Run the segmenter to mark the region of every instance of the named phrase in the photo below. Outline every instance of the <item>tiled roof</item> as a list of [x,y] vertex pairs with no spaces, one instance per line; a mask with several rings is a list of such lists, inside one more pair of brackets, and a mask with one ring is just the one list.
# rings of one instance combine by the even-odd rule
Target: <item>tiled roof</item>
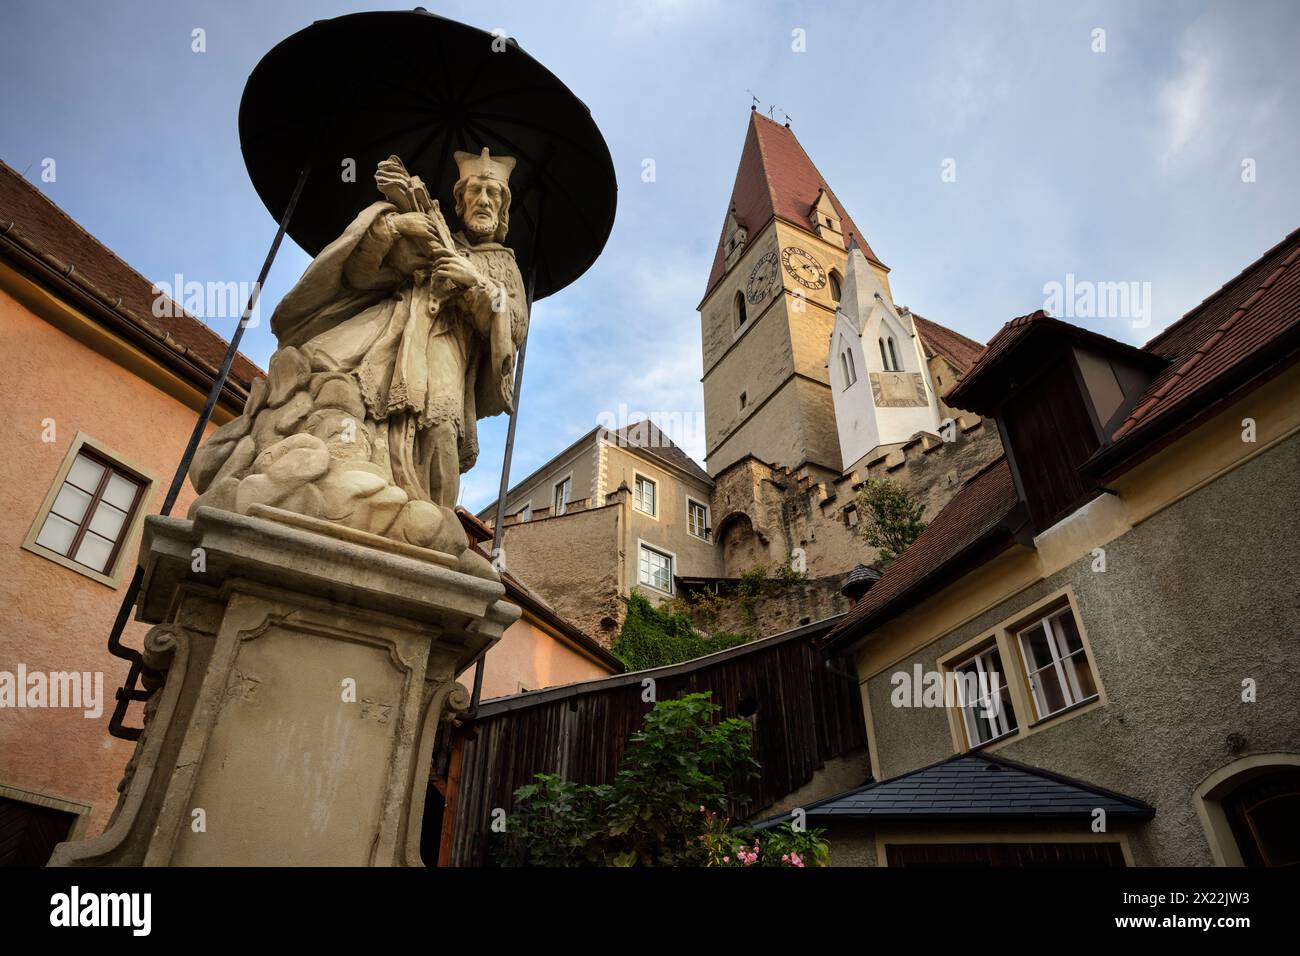
[[1040,309],[1033,313],[1012,319],[998,331],[957,384],[948,389],[943,399],[953,406],[986,414],[997,404],[997,398],[1005,394],[1007,377],[1005,361],[1033,366],[1040,357],[1033,349],[1051,341],[1052,336],[1068,339],[1108,353],[1125,355],[1129,360],[1152,366],[1163,366],[1161,357],[1131,345],[1051,316]]
[[938,354],[947,360],[963,376],[974,364],[984,349],[982,344],[946,327],[925,318],[912,311],[912,317],[923,342],[931,354]]
[[1156,377],[1129,415],[1112,436],[1116,442],[1175,410],[1183,401],[1246,358],[1260,352],[1300,322],[1300,233],[1298,229],[1195,309],[1146,345],[1144,349],[1172,360],[1170,365]]
[[[1108,818],[1149,819],[1155,815],[1154,808],[1142,801],[1044,770],[983,753],[970,753],[953,756],[939,763],[880,782],[874,782],[805,807],[806,815],[820,826],[839,820],[1013,820],[1054,818],[1091,819],[1096,809],[1104,810]],[[782,818],[773,818],[766,823],[778,823]]]
[[[89,233],[16,171],[0,160],[0,233],[53,267],[95,299],[166,346],[175,355],[190,360],[214,376],[227,350],[228,342],[195,317],[175,306],[175,317],[158,318],[153,315],[154,285]],[[230,377],[245,393],[254,378],[263,373],[240,353],[233,363]]]
[[[825,190],[840,219],[847,249],[850,235],[856,236],[865,257],[880,264],[864,235],[855,224],[789,128],[751,111],[749,125],[728,208],[747,231],[751,239],[775,216],[801,225],[809,223],[809,214],[820,190]],[[721,234],[706,289],[706,296],[724,275],[726,236]]]
[[998,528],[1019,502],[1007,460],[1000,456],[969,479],[960,491],[955,495],[905,551],[886,567],[880,579],[827,637],[830,642],[857,629],[862,623],[913,588],[919,586],[947,562]]
[[1003,325],[968,367],[959,382],[950,388],[943,397],[946,402],[961,402],[963,391],[971,388],[974,382],[1027,335],[1035,323],[1051,321],[1047,313],[1040,309],[1032,313],[1014,318]]
[[677,445],[656,425],[648,419],[630,424],[612,432],[615,442],[621,447],[629,447],[643,452],[693,476],[710,485],[714,484],[707,472]]
[[881,573],[876,569],[860,563],[845,577],[840,589],[840,593],[851,599],[869,590],[881,578]]

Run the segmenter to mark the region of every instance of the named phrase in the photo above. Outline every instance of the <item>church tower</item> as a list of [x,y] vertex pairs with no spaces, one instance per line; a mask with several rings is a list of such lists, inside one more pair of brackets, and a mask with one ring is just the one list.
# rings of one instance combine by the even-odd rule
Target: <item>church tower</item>
[[775,465],[838,474],[843,464],[827,355],[847,270],[850,245],[860,250],[858,256],[888,300],[888,273],[791,130],[753,111],[703,302],[700,306],[708,473],[714,476],[748,454]]

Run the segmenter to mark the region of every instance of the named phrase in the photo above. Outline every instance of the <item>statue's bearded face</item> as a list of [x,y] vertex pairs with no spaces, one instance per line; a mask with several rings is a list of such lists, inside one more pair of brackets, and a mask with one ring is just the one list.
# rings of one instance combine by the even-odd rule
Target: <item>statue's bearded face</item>
[[501,223],[502,210],[506,200],[505,189],[501,183],[491,178],[475,175],[463,180],[462,185],[457,191],[457,212],[461,219],[467,234],[476,241],[486,241],[494,238]]

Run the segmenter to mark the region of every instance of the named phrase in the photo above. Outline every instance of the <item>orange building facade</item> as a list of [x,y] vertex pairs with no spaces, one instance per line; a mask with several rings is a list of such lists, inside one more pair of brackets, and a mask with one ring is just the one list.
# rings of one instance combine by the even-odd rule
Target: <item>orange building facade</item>
[[[43,864],[55,842],[102,832],[117,800],[117,786],[135,745],[108,733],[117,690],[126,675],[128,663],[108,653],[107,638],[134,570],[144,518],[158,511],[228,344],[199,321],[177,310],[176,317],[154,318],[152,284],[87,233],[12,169],[0,162],[0,353],[6,357],[0,400],[0,478],[8,494],[0,511],[0,864]],[[511,581],[508,594],[525,612],[486,657],[483,698],[604,676],[622,669],[606,650],[564,621],[522,584]],[[213,417],[212,429],[239,413],[258,367],[238,355]],[[125,645],[140,648],[146,627],[132,621],[123,635]],[[183,516],[195,495],[186,482],[172,513]],[[139,727],[141,706],[133,703],[124,722]]]

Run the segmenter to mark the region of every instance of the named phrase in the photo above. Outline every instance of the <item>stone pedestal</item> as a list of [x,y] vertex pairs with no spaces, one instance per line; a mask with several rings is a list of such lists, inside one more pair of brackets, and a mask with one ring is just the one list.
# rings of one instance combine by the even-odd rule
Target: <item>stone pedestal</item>
[[518,617],[519,609],[503,601],[501,583],[457,570],[455,559],[265,508],[249,517],[202,507],[191,520],[150,517],[140,551],[146,575],[137,616],[156,625],[146,637],[146,664],[166,677],[146,706],[145,729],[126,771],[118,806],[103,836],[58,846],[50,865],[420,865],[420,829],[431,759],[443,723],[468,704],[468,692],[454,679]]

